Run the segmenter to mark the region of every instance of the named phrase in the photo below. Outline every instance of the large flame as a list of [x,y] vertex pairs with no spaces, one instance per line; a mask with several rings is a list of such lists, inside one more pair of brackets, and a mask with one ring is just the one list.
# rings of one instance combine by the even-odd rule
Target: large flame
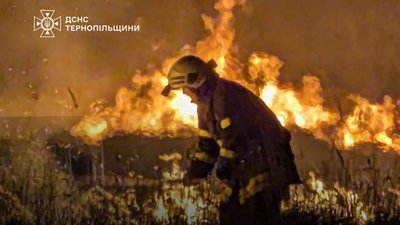
[[327,106],[323,97],[321,84],[318,78],[309,74],[303,76],[302,87],[297,87],[291,84],[281,84],[278,80],[283,63],[278,57],[262,52],[254,52],[244,64],[233,56],[237,51],[234,42],[235,31],[233,25],[233,10],[236,6],[245,4],[245,0],[218,0],[214,7],[219,13],[217,19],[202,15],[208,35],[196,43],[195,47],[184,46],[179,54],[164,61],[159,69],[155,68],[150,72],[139,72],[133,75],[131,86],[121,88],[116,92],[115,105],[111,106],[103,102],[93,104],[91,113],[85,117],[72,129],[72,133],[81,137],[89,143],[96,144],[105,138],[118,132],[137,133],[144,135],[183,135],[197,127],[197,114],[196,105],[192,104],[189,97],[180,92],[174,92],[168,99],[160,95],[161,91],[167,82],[165,75],[170,67],[179,57],[189,54],[195,54],[206,60],[214,59],[218,63],[217,71],[222,77],[238,82],[251,90],[262,98],[267,105],[271,108],[283,125],[289,128],[298,127],[320,139],[327,140],[342,149],[348,149],[360,143],[368,142],[380,144],[385,150],[393,150],[400,153],[400,138],[396,128],[400,120],[394,104],[391,98],[386,96],[382,104],[369,102],[368,100],[356,95],[351,95],[350,99],[355,103],[354,110],[348,115],[343,115],[334,107]]
[[[228,62],[232,64],[236,63],[235,59],[231,56],[229,51],[231,48],[234,38],[232,9],[237,5],[244,4],[244,0],[223,0],[216,3],[215,8],[219,13],[219,17],[215,20],[205,15],[202,16],[206,28],[211,34],[202,40],[198,41],[195,48],[185,46],[177,56],[165,60],[161,69],[155,69],[150,73],[142,73],[140,72],[132,77],[132,87],[128,88],[124,87],[119,90],[116,95],[116,104],[113,106],[97,105],[93,105],[91,113],[83,118],[72,130],[72,134],[80,136],[87,142],[93,144],[97,144],[106,137],[111,136],[117,132],[138,133],[148,135],[180,135],[182,130],[194,130],[197,126],[197,107],[191,102],[189,97],[180,92],[174,92],[170,98],[165,98],[160,94],[167,81],[165,75],[171,66],[179,57],[189,54],[196,54],[206,60],[215,59],[218,65],[217,70],[221,75],[228,75],[227,71],[233,66],[227,67]],[[105,129],[92,129],[99,124],[106,124]],[[229,75],[234,74],[232,69]]]
[[336,123],[338,119],[338,115],[332,110],[325,109],[323,105],[324,100],[321,96],[322,89],[319,81],[316,77],[309,75],[303,77],[303,87],[297,90],[288,86],[286,87],[280,86],[278,81],[279,71],[283,64],[277,57],[267,55],[263,53],[250,55],[249,68],[250,76],[255,80],[261,80],[263,84],[260,96],[264,101],[275,113],[282,125],[287,126],[295,125],[303,129],[310,131],[318,138],[327,139],[326,135],[322,131],[322,127],[325,125],[332,125]]
[[389,96],[385,96],[382,104],[372,104],[366,99],[359,96],[351,95],[350,99],[354,101],[356,105],[352,113],[346,116],[343,125],[339,128],[337,133],[338,137],[336,144],[345,148],[354,146],[359,143],[366,142],[378,143],[378,144],[382,145],[383,149],[388,150],[393,149],[400,153],[400,138],[399,134],[393,133],[396,127],[395,120],[395,106],[392,100]]

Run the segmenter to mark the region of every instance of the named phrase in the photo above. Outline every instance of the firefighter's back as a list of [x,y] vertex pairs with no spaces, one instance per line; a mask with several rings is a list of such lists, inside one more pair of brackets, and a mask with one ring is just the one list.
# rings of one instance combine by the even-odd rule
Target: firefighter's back
[[220,79],[217,88],[218,95],[225,101],[225,105],[228,106],[228,109],[234,110],[236,114],[240,114],[240,115],[245,121],[248,117],[248,122],[256,124],[257,123],[266,123],[270,129],[281,129],[282,127],[279,121],[275,115],[261,99],[252,92],[241,85],[235,82],[223,79]]
[[[251,143],[260,144],[266,158],[261,157],[253,163],[265,166],[262,169],[270,170],[272,179],[273,179],[277,189],[281,189],[291,184],[301,182],[294,162],[294,157],[290,145],[291,136],[288,130],[282,126],[276,116],[268,106],[257,96],[249,90],[237,83],[220,78],[216,91],[219,101],[224,103],[218,104],[224,106],[224,111],[232,111],[228,113],[236,116],[243,125],[241,127],[242,138],[247,140],[248,145],[251,145]],[[256,164],[253,169],[258,170]],[[265,159],[266,161],[257,162]],[[253,146],[247,146],[249,149]]]

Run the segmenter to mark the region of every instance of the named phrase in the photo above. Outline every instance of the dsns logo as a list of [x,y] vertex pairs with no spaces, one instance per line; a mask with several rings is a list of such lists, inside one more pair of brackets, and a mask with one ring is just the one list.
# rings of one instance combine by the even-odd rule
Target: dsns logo
[[53,32],[53,28],[54,29],[61,31],[61,17],[58,17],[54,19],[52,18],[55,11],[56,10],[47,10],[41,9],[43,10],[40,10],[42,17],[43,18],[34,17],[34,31],[40,30],[41,28],[42,32],[40,36],[42,38],[54,38],[55,36]]

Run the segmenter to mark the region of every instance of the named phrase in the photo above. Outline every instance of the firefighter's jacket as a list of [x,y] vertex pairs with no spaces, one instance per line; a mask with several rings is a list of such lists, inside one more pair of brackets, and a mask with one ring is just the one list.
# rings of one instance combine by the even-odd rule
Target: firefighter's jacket
[[259,191],[266,190],[286,190],[289,184],[296,183],[300,181],[294,162],[294,158],[290,146],[290,134],[279,122],[274,114],[261,99],[242,86],[234,82],[223,79],[217,79],[207,100],[198,104],[198,140],[196,146],[190,153],[190,164],[186,175],[191,178],[205,178],[211,171],[216,163],[216,175],[227,184],[227,190],[228,198],[234,185],[240,188],[240,199],[241,203]]

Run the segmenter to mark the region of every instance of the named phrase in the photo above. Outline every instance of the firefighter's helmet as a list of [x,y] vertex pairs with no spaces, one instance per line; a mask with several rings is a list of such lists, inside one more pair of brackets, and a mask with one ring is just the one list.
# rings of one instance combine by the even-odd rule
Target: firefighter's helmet
[[206,80],[216,76],[214,69],[216,66],[215,60],[211,60],[207,63],[198,57],[192,55],[188,55],[181,58],[173,65],[169,71],[168,76],[168,85],[164,89],[162,93],[164,96],[168,96],[169,92],[172,90],[181,88],[185,87],[192,88],[197,88],[201,86]]

